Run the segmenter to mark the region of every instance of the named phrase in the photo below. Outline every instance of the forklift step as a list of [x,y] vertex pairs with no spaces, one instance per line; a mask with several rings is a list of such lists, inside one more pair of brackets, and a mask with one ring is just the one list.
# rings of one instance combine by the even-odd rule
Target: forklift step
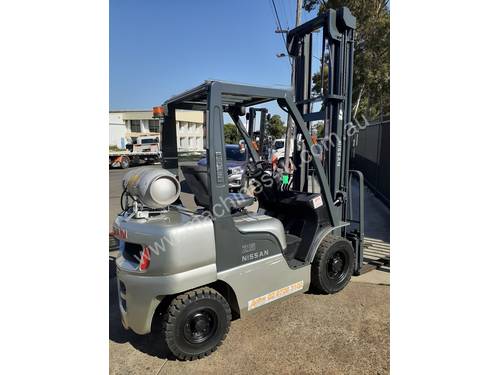
[[292,260],[287,260],[287,263],[289,267],[293,269],[297,269],[304,266],[305,264],[305,262],[298,259],[290,259]]
[[287,261],[290,261],[294,259],[298,249],[301,241],[300,237],[290,234],[286,234],[286,242],[287,246],[285,250],[284,251],[284,256]]

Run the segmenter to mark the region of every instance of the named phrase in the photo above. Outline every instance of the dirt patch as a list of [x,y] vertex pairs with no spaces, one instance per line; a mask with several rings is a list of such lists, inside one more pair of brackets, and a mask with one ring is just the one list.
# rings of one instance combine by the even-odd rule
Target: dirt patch
[[302,294],[274,304],[240,320],[233,321],[228,336],[220,348],[209,357],[194,362],[183,362],[172,359],[163,345],[161,336],[157,334],[138,336],[121,328],[118,307],[116,303],[116,278],[110,277],[110,374],[155,374],[161,369],[160,374],[175,374],[196,373],[213,374],[324,373],[347,374],[389,374],[389,286],[358,283],[351,283],[340,293],[333,295]]

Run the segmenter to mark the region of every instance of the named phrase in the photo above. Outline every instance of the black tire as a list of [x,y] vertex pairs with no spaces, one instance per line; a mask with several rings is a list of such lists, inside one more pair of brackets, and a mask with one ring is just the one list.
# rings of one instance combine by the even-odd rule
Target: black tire
[[130,161],[128,157],[122,157],[121,164],[120,162],[120,167],[123,169],[127,169],[129,167],[130,163]]
[[169,349],[179,360],[192,360],[204,357],[215,351],[225,338],[230,328],[231,316],[231,309],[224,297],[214,290],[208,287],[203,287],[182,294],[173,299],[168,308],[168,313],[164,315],[163,326],[164,336]]
[[350,242],[342,238],[335,237],[328,235],[320,245],[316,253],[311,269],[311,285],[316,289],[323,293],[330,294],[335,293],[343,289],[349,282],[353,272],[354,260],[354,251]]

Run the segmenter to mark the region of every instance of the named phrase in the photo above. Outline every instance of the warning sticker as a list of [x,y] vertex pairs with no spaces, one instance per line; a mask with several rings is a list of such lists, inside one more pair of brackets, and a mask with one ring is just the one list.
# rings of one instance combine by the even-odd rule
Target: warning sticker
[[298,282],[282,288],[248,301],[248,311],[264,305],[303,289],[304,283],[303,280]]
[[313,198],[312,202],[313,204],[313,208],[315,209],[322,206],[323,204],[321,195],[319,196],[318,196],[314,198]]
[[221,184],[224,183],[224,179],[223,162],[222,152],[217,152],[215,153],[216,163],[216,176],[217,184]]

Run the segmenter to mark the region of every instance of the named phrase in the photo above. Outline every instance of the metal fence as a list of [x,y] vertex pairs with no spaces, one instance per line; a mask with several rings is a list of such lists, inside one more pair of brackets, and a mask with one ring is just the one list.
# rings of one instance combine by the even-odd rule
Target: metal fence
[[354,155],[351,161],[351,169],[356,169],[361,171],[365,178],[365,182],[382,201],[388,206],[390,205],[390,120],[375,123],[371,123],[359,132]]

